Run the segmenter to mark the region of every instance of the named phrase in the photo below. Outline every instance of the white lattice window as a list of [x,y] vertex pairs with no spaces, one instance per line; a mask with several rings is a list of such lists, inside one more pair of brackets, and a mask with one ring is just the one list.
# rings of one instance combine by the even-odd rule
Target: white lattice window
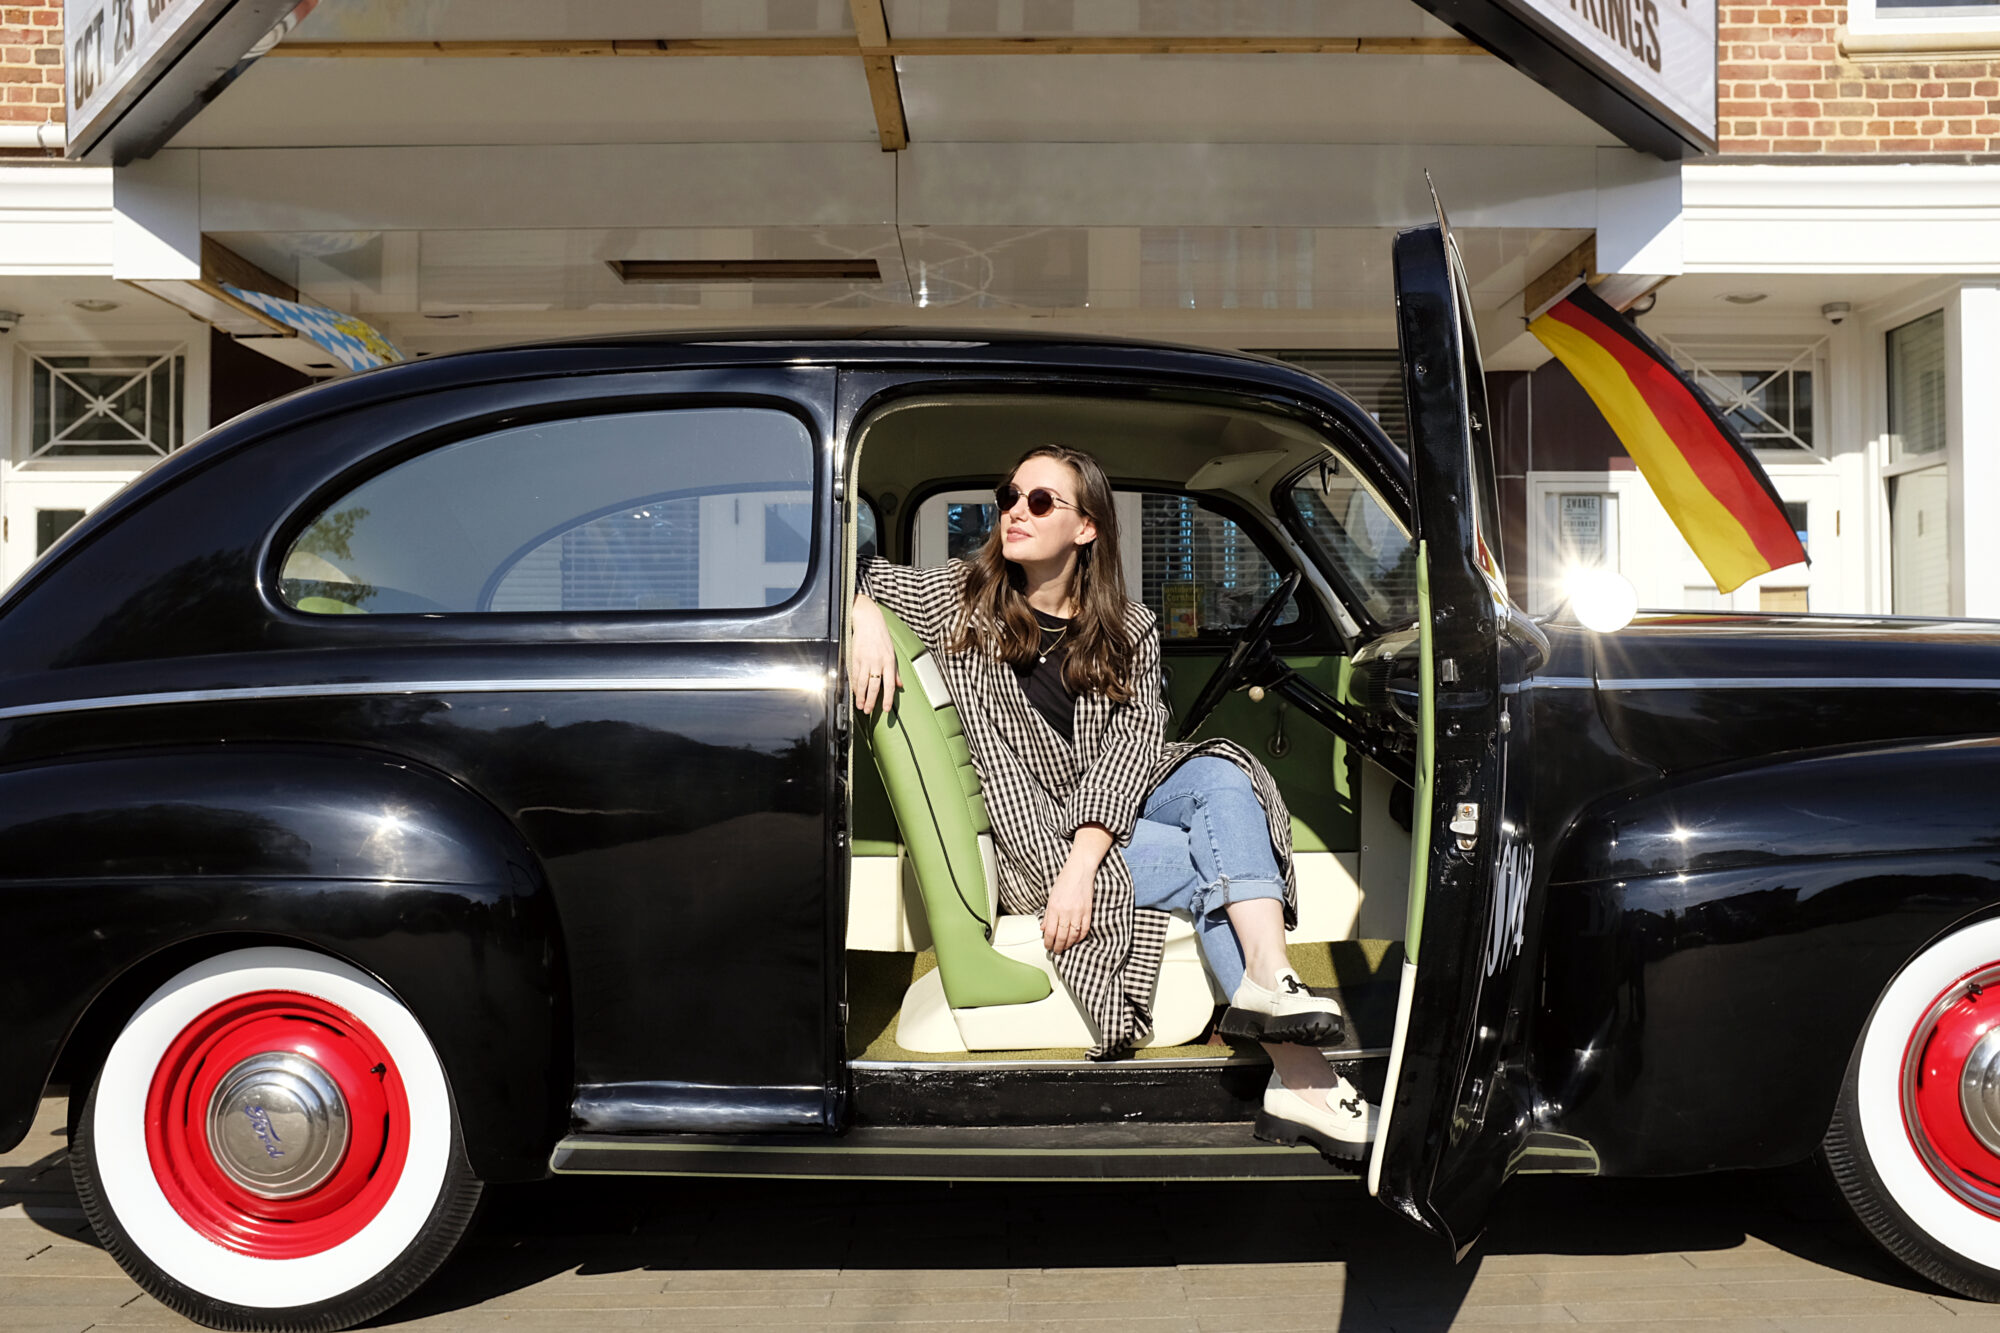
[[26,459],[71,459],[95,457],[160,457],[172,452],[184,442],[185,353],[178,348],[165,352],[126,353],[28,354],[30,385]]
[[1824,378],[1818,373],[1826,355],[1827,339],[1821,338],[1807,345],[1775,346],[1760,344],[1687,344],[1656,337],[1674,360],[1693,378],[1747,445],[1762,451],[1817,454],[1815,388]]

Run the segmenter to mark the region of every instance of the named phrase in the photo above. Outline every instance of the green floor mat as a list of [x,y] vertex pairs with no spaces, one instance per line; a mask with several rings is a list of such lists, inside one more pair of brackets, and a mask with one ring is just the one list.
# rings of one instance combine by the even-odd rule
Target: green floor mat
[[[943,1053],[909,1051],[896,1043],[896,1024],[903,995],[913,982],[936,967],[935,954],[856,952],[848,953],[848,1055],[851,1060],[911,1062],[948,1062],[972,1060],[1084,1060],[1083,1048]],[[1290,945],[1289,952],[1293,966],[1308,986],[1333,990],[1349,1020],[1349,1032],[1341,1050],[1387,1049],[1393,1029],[1402,949],[1399,941],[1362,940]],[[1212,1058],[1261,1054],[1254,1045],[1222,1042],[1141,1049],[1134,1054],[1137,1059]]]

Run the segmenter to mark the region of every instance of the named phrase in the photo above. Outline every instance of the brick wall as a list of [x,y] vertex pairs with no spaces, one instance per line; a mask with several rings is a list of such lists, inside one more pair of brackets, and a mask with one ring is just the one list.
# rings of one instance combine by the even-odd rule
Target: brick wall
[[1720,148],[1724,154],[1955,154],[2000,152],[2000,60],[1952,58],[1850,60],[1836,46],[1836,27],[1845,21],[1845,4],[1780,7],[1723,3],[1718,10]]
[[0,0],[0,123],[61,122],[64,118],[64,79],[61,0]]

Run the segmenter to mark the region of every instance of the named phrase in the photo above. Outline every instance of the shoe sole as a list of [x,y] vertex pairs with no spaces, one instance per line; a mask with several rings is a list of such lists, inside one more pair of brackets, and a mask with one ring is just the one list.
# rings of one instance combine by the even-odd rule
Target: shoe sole
[[1260,1110],[1253,1126],[1253,1134],[1258,1140],[1284,1146],[1294,1146],[1303,1142],[1316,1149],[1329,1161],[1343,1165],[1358,1164],[1364,1157],[1369,1145],[1366,1141],[1354,1142],[1328,1135],[1306,1124],[1281,1118]]
[[1223,1036],[1279,1043],[1293,1043],[1326,1046],[1338,1043],[1346,1035],[1345,1018],[1337,1013],[1319,1012],[1295,1015],[1269,1015],[1232,1006],[1227,1008],[1217,1024],[1216,1031]]

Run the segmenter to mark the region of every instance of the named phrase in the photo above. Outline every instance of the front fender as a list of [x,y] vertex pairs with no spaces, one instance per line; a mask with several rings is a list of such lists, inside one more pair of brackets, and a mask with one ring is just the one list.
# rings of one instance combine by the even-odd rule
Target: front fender
[[81,1080],[143,996],[188,962],[252,939],[285,940],[339,956],[374,974],[409,1006],[435,1044],[453,1088],[472,1166],[487,1180],[531,1178],[543,1174],[568,1090],[567,1051],[561,1035],[558,925],[538,865],[508,821],[477,796],[434,771],[379,755],[336,748],[221,747],[96,756],[0,771],[0,930],[12,941],[34,941],[0,977],[0,1031],[9,1034],[0,1072],[0,1144],[13,1145],[24,1135],[59,1054]]
[[1852,1047],[1878,995],[1901,967],[1935,937],[2000,905],[2000,739],[1973,739],[1809,752],[1656,783],[1618,795],[1585,812],[1559,851],[1549,888],[1543,994],[1533,1056],[1550,1126],[1591,1140],[1608,1174],[1663,1174],[1779,1164],[1808,1156],[1824,1134]]

